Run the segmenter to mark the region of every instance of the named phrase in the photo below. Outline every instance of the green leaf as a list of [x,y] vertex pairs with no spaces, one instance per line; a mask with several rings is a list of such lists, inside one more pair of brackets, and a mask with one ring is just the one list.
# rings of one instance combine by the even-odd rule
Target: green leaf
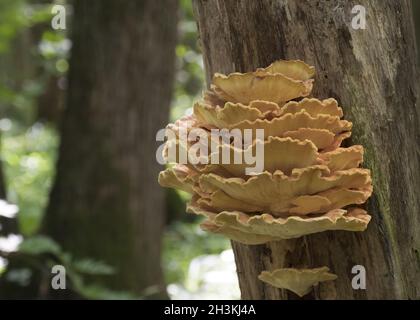
[[74,261],[72,265],[73,269],[77,271],[84,274],[95,275],[110,275],[114,273],[115,273],[115,271],[113,267],[103,262],[87,258],[86,259],[82,259]]
[[70,269],[67,274],[71,282],[72,290],[73,290],[83,297],[87,299],[99,299],[103,300],[107,299],[112,300],[119,300],[140,299],[129,292],[121,291],[114,291],[109,289],[102,285],[98,284],[86,284],[81,274]]
[[55,241],[48,237],[38,235],[40,236],[35,236],[24,239],[19,248],[19,252],[34,255],[49,253],[59,256],[61,252],[61,248]]
[[128,292],[120,291],[114,291],[107,288],[103,286],[95,284],[96,285],[79,285],[76,289],[79,294],[88,299],[112,300],[129,300],[138,299],[140,298]]

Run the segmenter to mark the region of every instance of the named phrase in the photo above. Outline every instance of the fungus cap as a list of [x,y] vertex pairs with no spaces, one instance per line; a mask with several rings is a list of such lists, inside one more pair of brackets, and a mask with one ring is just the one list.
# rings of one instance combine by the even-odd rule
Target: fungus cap
[[285,268],[273,270],[272,272],[268,271],[262,271],[258,278],[262,281],[277,288],[286,289],[295,293],[301,297],[309,293],[312,287],[317,285],[321,282],[330,281],[337,279],[336,275],[329,272],[329,267],[319,267],[321,268],[307,269],[303,269]]

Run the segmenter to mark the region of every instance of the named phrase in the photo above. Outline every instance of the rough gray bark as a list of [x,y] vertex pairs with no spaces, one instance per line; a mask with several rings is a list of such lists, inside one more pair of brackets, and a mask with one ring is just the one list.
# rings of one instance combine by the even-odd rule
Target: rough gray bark
[[[420,2],[416,0],[412,0],[413,14],[414,24],[415,28],[416,40],[417,47],[419,47],[420,41]],[[419,49],[417,52],[417,65],[419,65],[420,59]]]
[[[293,294],[265,285],[256,278],[260,272],[280,267],[314,267],[329,266],[339,279],[319,285],[307,298],[322,299],[336,298],[341,299],[420,298],[420,214],[418,196],[420,185],[418,144],[420,136],[419,112],[416,106],[416,54],[411,1],[379,1],[359,0],[355,1],[271,0],[254,1],[218,0],[195,0],[194,5],[208,81],[214,72],[248,71],[263,67],[280,58],[301,59],[315,66],[317,71],[313,95],[320,98],[335,97],[343,107],[345,118],[354,123],[352,143],[365,145],[365,166],[371,169],[374,182],[374,194],[366,206],[373,219],[365,233],[352,233],[343,231],[319,233],[294,240],[269,243],[265,245],[251,246],[233,243],[242,295],[246,299],[279,299],[296,298]],[[364,30],[353,30],[350,23],[352,6],[360,4],[366,8],[368,27]],[[353,290],[351,284],[353,265],[363,265],[366,269],[367,290]]]
[[156,179],[160,168],[155,158],[157,143],[155,139],[155,133],[167,123],[174,74],[177,15],[177,1],[167,0],[125,1],[105,0],[85,1],[79,0],[74,2],[74,26],[72,55],[70,63],[69,86],[67,105],[63,120],[62,137],[55,184],[53,188],[45,222],[45,231],[58,241],[68,251],[79,257],[88,257],[98,259],[116,267],[117,273],[103,280],[111,288],[141,294],[147,288],[157,285],[159,292],[165,292],[160,265],[161,239],[165,217],[165,203],[164,190],[158,186]]

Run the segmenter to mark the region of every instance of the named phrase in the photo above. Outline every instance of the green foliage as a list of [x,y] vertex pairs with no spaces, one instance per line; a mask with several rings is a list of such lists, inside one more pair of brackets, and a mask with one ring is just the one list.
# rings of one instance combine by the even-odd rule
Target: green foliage
[[200,255],[211,254],[217,254],[224,250],[230,248],[230,241],[221,236],[213,235],[209,236],[206,232],[202,231],[199,226],[199,222],[187,223],[180,221],[171,225],[166,232],[164,238],[164,246],[165,250],[163,254],[163,264],[167,283],[182,283],[185,279],[188,269],[190,261],[194,258]]
[[[52,127],[39,123],[37,118],[38,110],[38,99],[45,89],[48,79],[64,75],[68,69],[68,63],[67,58],[70,45],[65,33],[61,31],[54,31],[49,26],[49,22],[52,16],[51,11],[51,4],[39,4],[22,0],[1,0],[0,5],[0,67],[5,66],[4,78],[0,78],[0,128],[3,132],[1,156],[8,194],[8,201],[18,204],[20,208],[19,223],[20,231],[25,235],[32,235],[38,230],[48,198],[54,172],[58,142],[57,133]],[[26,50],[21,50],[19,59],[14,59],[14,41],[25,39]],[[36,34],[40,33],[40,37],[34,35],[33,26],[37,26]],[[20,63],[27,66],[20,70]],[[17,65],[10,66],[10,62]],[[1,30],[10,30],[2,33]]]
[[10,50],[10,46],[11,42],[22,29],[31,27],[32,26],[50,21],[52,16],[51,11],[51,4],[36,4],[34,5],[25,0],[2,0],[0,3],[0,54]]
[[61,254],[61,249],[59,245],[50,238],[42,235],[31,237],[26,239],[20,244],[19,251],[20,253],[32,255],[48,254],[52,254],[57,256]]
[[[25,236],[18,253],[27,257],[39,268],[50,271],[51,266],[58,263],[65,266],[72,289],[83,297],[90,299],[129,299],[140,298],[125,292],[117,292],[109,289],[98,283],[92,283],[85,280],[94,276],[107,277],[114,273],[114,267],[92,259],[78,259],[69,252],[64,252],[57,243],[48,237],[37,235],[47,202],[55,171],[55,166],[59,139],[58,134],[53,126],[41,123],[37,117],[40,97],[45,91],[47,82],[51,77],[58,79],[66,75],[69,68],[68,56],[71,44],[66,32],[52,30],[49,26],[51,4],[38,4],[25,0],[0,0],[0,67],[4,71],[0,78],[0,124],[2,147],[0,154],[4,171],[9,201],[18,205],[20,210],[18,217],[20,232]],[[184,282],[190,261],[198,255],[219,253],[229,247],[229,241],[222,237],[210,236],[200,229],[196,217],[185,215],[185,203],[190,196],[185,193],[172,190],[169,194],[169,215],[178,221],[169,225],[163,240],[163,264],[167,283]],[[181,0],[181,19],[179,25],[179,40],[176,50],[176,79],[170,117],[173,120],[182,116],[198,97],[203,89],[204,78],[202,59],[197,40],[196,25],[193,18],[191,0]],[[25,53],[29,55],[30,72],[20,67],[14,58],[13,45],[17,36],[29,31],[31,26],[37,26],[39,34],[37,40],[29,44]],[[21,268],[8,271],[9,276],[24,285],[31,276],[30,269]],[[156,288],[150,287],[141,296],[146,297],[156,293]]]
[[0,3],[0,54],[8,50],[11,40],[21,28],[28,24],[28,20],[21,14],[24,10],[25,1],[21,0],[2,0]]
[[45,91],[47,83],[50,78],[65,75],[68,69],[68,54],[70,47],[70,42],[66,37],[66,33],[62,31],[55,31],[51,29],[49,23],[52,17],[51,10],[51,4],[38,4],[23,0],[1,0],[0,5],[0,67],[3,71],[0,77],[0,115],[16,121],[21,125],[31,126],[37,119],[38,109],[37,100]]
[[77,265],[81,265],[81,260],[76,260],[71,264],[67,262],[66,273],[71,282],[71,289],[82,297],[86,299],[118,300],[125,299],[141,299],[128,292],[112,290],[98,283],[86,283],[83,275],[104,275],[104,270],[107,270],[106,275],[111,275],[115,272],[113,271],[109,273],[107,272],[114,269],[112,267],[101,262],[90,259],[89,267],[84,266],[85,270],[81,271],[77,269]]
[[20,231],[25,235],[30,235],[35,233],[38,229],[40,225],[44,210],[48,200],[48,196],[54,174],[58,141],[57,133],[50,127],[40,124],[36,124],[26,131],[16,128],[12,128],[4,132],[2,138],[2,151],[1,155],[3,162],[3,168],[5,175],[9,201],[18,205],[20,209],[20,213],[18,216]]
[[126,292],[118,291],[111,290],[103,286],[99,285],[86,285],[80,284],[82,285],[77,286],[77,290],[81,295],[87,299],[102,300],[130,300],[139,299],[141,298]]
[[85,259],[78,260],[73,263],[73,266],[75,270],[79,272],[84,274],[95,275],[111,275],[115,272],[114,268],[102,262],[94,260],[89,258],[85,258]]
[[59,244],[49,237],[41,235],[26,238],[20,245],[17,253],[21,258],[24,257],[27,261],[31,261],[30,266],[28,263],[28,268],[22,268],[11,270],[6,274],[7,279],[21,286],[27,286],[30,282],[33,273],[29,267],[35,267],[41,271],[45,269],[48,273],[52,266],[59,264],[63,265],[66,270],[66,275],[69,281],[69,289],[86,299],[131,299],[140,298],[126,292],[111,290],[98,283],[86,282],[86,276],[110,276],[116,272],[113,267],[103,262],[88,258],[79,259],[75,258],[69,253],[63,251]]
[[170,115],[172,121],[182,116],[188,108],[190,108],[201,92],[204,80],[202,57],[198,47],[196,29],[196,25],[193,16],[191,2],[183,0],[181,3],[181,9],[182,16],[178,25],[179,33],[179,42],[176,48],[176,66],[177,68],[175,86],[175,92]]

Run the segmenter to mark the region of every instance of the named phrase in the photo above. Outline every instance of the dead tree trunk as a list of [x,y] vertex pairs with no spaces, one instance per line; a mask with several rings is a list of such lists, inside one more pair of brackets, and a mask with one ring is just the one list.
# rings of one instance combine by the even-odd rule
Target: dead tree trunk
[[45,231],[55,239],[68,251],[78,257],[88,257],[104,261],[116,268],[116,274],[104,280],[107,286],[141,295],[146,288],[157,287],[160,292],[166,292],[160,266],[161,239],[165,218],[165,201],[164,190],[159,187],[156,180],[159,169],[155,156],[157,145],[154,134],[167,123],[174,74],[177,15],[177,2],[170,0],[129,1],[97,0],[93,1],[75,1],[72,57],[70,62],[69,89],[63,122],[62,137],[56,180],[52,192],[45,222]]
[[[340,231],[319,233],[294,240],[269,243],[265,245],[251,246],[233,243],[242,295],[246,299],[284,299],[297,297],[292,294],[263,284],[256,278],[261,271],[282,267],[316,267],[327,266],[338,275],[338,280],[320,285],[307,297],[315,299],[336,299],[420,298],[420,211],[418,197],[420,186],[420,173],[418,146],[420,131],[419,111],[416,107],[416,49],[410,1],[378,1],[360,0],[356,1],[270,0],[257,1],[217,0],[195,0],[194,5],[208,81],[214,72],[229,73],[235,71],[243,72],[266,66],[276,59],[301,59],[315,66],[317,71],[313,95],[320,98],[334,97],[342,104],[346,120],[354,121],[353,143],[365,145],[365,166],[371,169],[374,182],[374,194],[366,207],[373,218],[366,232],[360,233]],[[351,270],[354,265],[363,265],[366,269],[366,290],[353,290],[351,283],[353,276]],[[352,9],[358,3],[366,8],[366,29],[353,29],[351,25]]]

